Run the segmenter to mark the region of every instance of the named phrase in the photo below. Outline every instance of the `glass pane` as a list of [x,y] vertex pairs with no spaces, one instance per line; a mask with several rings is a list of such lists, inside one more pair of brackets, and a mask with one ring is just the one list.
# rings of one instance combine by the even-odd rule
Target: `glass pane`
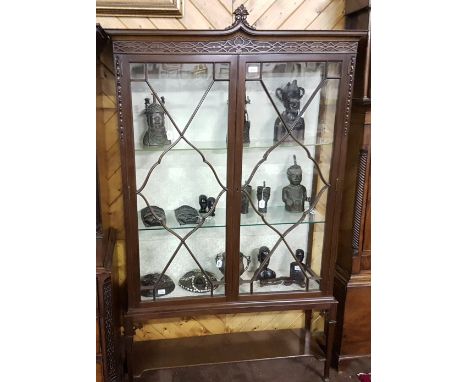
[[326,222],[326,202],[330,185],[329,176],[333,145],[335,117],[339,83],[339,79],[327,77],[327,62],[277,62],[260,64],[261,71],[257,80],[248,77],[248,68],[254,64],[246,64],[246,111],[244,121],[244,141],[242,167],[242,180],[243,184],[240,249],[243,254],[251,259],[248,269],[240,276],[240,293],[267,293],[297,290],[302,291],[320,290],[320,280],[324,229]]
[[[225,252],[227,153],[226,139],[228,124],[228,81],[217,81],[214,77],[214,63],[152,63],[145,65],[145,79],[131,82],[135,154],[141,288],[141,301],[151,301],[164,298],[193,298],[200,296],[223,295],[225,291],[223,274],[217,266],[217,255]],[[229,79],[229,65],[225,70]]]

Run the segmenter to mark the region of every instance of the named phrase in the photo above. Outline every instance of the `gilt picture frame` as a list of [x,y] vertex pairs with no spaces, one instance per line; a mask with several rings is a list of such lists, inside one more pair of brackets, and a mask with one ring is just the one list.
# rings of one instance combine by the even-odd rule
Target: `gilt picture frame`
[[179,18],[183,17],[184,5],[184,0],[96,0],[96,16],[117,16],[140,17],[168,17]]

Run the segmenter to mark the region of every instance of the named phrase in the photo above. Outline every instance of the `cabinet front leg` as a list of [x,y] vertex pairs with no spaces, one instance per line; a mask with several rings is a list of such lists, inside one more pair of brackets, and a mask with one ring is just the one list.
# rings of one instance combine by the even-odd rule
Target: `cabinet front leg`
[[124,322],[124,338],[125,354],[127,370],[127,382],[133,382],[133,356],[132,358],[133,350],[133,339],[135,332],[135,327],[131,319]]
[[336,321],[337,307],[334,303],[327,312],[325,317],[326,317],[325,325],[326,341],[326,357],[324,369],[324,377],[325,381],[329,381],[329,375],[333,348],[335,327],[336,325]]

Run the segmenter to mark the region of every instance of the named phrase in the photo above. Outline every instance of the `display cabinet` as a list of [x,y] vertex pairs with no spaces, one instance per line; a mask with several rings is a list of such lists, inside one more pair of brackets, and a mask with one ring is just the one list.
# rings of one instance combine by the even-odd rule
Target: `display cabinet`
[[236,10],[234,24],[223,31],[107,30],[113,41],[124,188],[128,303],[125,325],[128,374],[134,377],[132,359],[134,329],[139,323],[160,317],[300,309],[306,311],[308,319],[312,310],[323,311],[325,316],[326,348],[325,377],[328,377],[337,303],[333,296],[333,281],[337,244],[335,239],[340,215],[341,183],[344,170],[356,51],[362,32],[316,31],[257,31],[248,24],[244,6]]

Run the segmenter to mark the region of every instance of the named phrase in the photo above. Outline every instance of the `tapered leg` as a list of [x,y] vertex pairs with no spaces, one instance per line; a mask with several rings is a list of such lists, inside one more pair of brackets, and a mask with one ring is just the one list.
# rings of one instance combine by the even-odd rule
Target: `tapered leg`
[[333,304],[327,312],[325,316],[326,352],[326,357],[324,369],[324,378],[327,382],[329,379],[330,365],[331,365],[334,336],[335,329],[336,323],[337,305]]
[[310,350],[311,344],[311,329],[312,311],[310,310],[306,310],[305,313],[305,323],[304,327],[305,331],[304,344],[304,354],[306,355],[310,355],[311,353],[311,348]]
[[124,321],[124,338],[125,354],[127,370],[127,382],[133,382],[133,359],[132,355],[133,351],[133,337],[135,333],[135,328],[133,324],[132,320],[128,319]]

